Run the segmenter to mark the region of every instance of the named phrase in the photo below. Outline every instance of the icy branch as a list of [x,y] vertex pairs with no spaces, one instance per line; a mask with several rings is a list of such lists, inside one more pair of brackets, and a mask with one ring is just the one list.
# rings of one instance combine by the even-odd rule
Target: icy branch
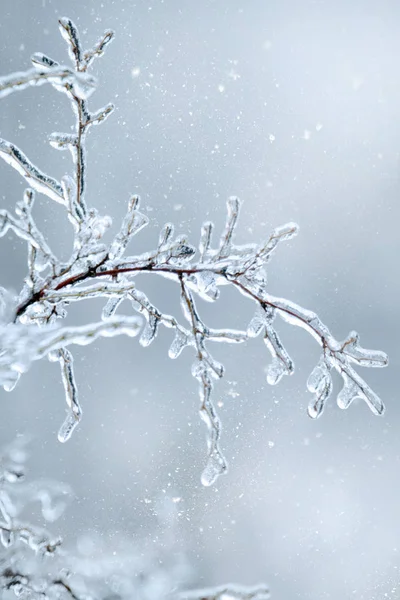
[[247,588],[236,584],[229,584],[231,585],[213,588],[209,588],[201,590],[195,590],[180,594],[180,599],[183,600],[270,600],[270,594],[268,588],[264,585],[260,585],[256,587]]
[[39,66],[39,59],[37,54],[33,57],[33,62],[37,64],[39,68],[33,68],[23,72],[19,72],[0,78],[0,99],[18,90],[24,90],[32,86],[37,86],[47,82],[55,86],[69,86],[78,98],[85,99],[93,92],[96,86],[96,80],[85,73],[77,73],[67,67],[61,66],[56,63],[45,65],[45,58],[42,54],[42,62]]
[[[86,99],[96,83],[86,72],[95,58],[100,57],[113,38],[112,32],[106,31],[92,50],[83,51],[77,28],[69,18],[61,18],[60,30],[68,45],[72,68],[61,67],[57,61],[37,52],[32,58],[35,69],[0,79],[0,95],[47,81],[69,98],[75,119],[73,131],[51,133],[50,144],[58,150],[70,150],[73,168],[59,182],[41,171],[13,144],[0,139],[0,156],[21,174],[31,187],[62,205],[73,227],[74,237],[70,258],[62,264],[52,252],[32,218],[33,192],[30,188],[17,205],[15,216],[4,210],[0,210],[0,237],[10,230],[28,243],[28,275],[17,299],[0,289],[0,384],[10,391],[33,362],[47,356],[60,364],[68,410],[66,419],[59,433],[59,440],[67,441],[82,415],[72,364],[71,344],[88,344],[100,336],[123,334],[139,337],[141,346],[147,346],[155,340],[161,325],[173,331],[168,355],[175,360],[186,347],[194,352],[193,375],[198,380],[201,418],[207,425],[207,460],[201,481],[210,486],[228,467],[220,446],[221,424],[213,402],[214,381],[224,376],[224,368],[209,352],[209,342],[244,343],[260,335],[270,355],[266,379],[272,386],[294,371],[294,363],[283,342],[285,331],[278,333],[277,324],[279,319],[304,329],[316,340],[321,349],[319,360],[308,379],[307,386],[312,395],[308,410],[312,418],[320,416],[333,391],[332,371],[336,370],[344,383],[337,396],[338,407],[346,408],[357,398],[364,400],[375,415],[383,414],[384,404],[356,370],[360,367],[384,367],[389,362],[385,353],[362,348],[354,331],[343,341],[338,341],[317,315],[290,301],[269,294],[265,269],[281,242],[291,240],[298,234],[298,226],[292,222],[275,229],[259,243],[236,245],[235,237],[241,205],[238,197],[228,199],[226,225],[214,248],[212,240],[214,226],[210,221],[203,224],[197,249],[184,234],[175,235],[173,224],[167,223],[161,228],[157,245],[142,254],[125,256],[128,246],[134,246],[133,239],[150,221],[139,209],[139,196],[133,195],[129,200],[126,214],[119,229],[113,231],[110,242],[105,234],[112,225],[112,219],[88,205],[86,195],[86,142],[91,126],[104,123],[115,107],[111,104],[92,112]],[[222,285],[232,286],[255,304],[254,316],[245,330],[209,328],[200,316],[196,298],[210,302],[218,301]],[[183,318],[165,314],[140,289],[140,276],[147,274],[171,279],[178,285]],[[70,303],[105,298],[102,312],[93,324],[77,327],[55,327],[65,317]],[[231,598],[254,598],[236,595],[232,590]],[[136,311],[142,318],[130,315]]]
[[46,175],[37,168],[18,147],[0,138],[0,157],[7,163],[20,173],[28,183],[31,186],[37,191],[42,193],[59,203],[65,204],[61,185],[54,179]]

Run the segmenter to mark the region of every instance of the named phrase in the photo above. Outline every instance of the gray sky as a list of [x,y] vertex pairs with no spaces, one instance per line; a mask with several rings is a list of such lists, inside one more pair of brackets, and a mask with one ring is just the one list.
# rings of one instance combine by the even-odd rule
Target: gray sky
[[[93,108],[113,101],[118,109],[102,127],[93,129],[88,140],[88,193],[91,203],[120,223],[130,194],[139,192],[152,225],[136,239],[137,252],[153,246],[163,222],[172,221],[196,243],[202,221],[212,219],[221,228],[225,220],[225,199],[235,193],[245,202],[237,237],[242,243],[264,239],[274,226],[293,220],[300,224],[300,236],[278,251],[269,269],[270,293],[289,298],[317,312],[339,340],[356,328],[364,346],[389,352],[390,368],[362,373],[388,406],[384,418],[374,417],[363,403],[340,412],[333,399],[321,419],[313,423],[307,416],[307,378],[318,359],[318,346],[304,333],[282,323],[281,334],[296,364],[296,374],[273,389],[266,384],[264,369],[270,359],[260,339],[241,347],[216,348],[215,354],[225,365],[227,374],[216,390],[224,429],[222,443],[231,471],[212,489],[201,488],[200,476],[205,456],[203,424],[199,420],[197,386],[190,374],[190,352],[172,363],[167,356],[171,333],[163,330],[153,345],[143,350],[135,340],[116,338],[74,352],[84,418],[69,444],[60,445],[55,435],[64,416],[64,397],[56,365],[36,363],[12,394],[1,393],[0,440],[9,441],[18,430],[33,433],[31,469],[34,476],[50,476],[71,483],[78,499],[56,525],[69,541],[93,531],[111,546],[123,535],[139,547],[144,536],[158,545],[156,513],[161,498],[179,498],[177,522],[173,531],[173,552],[186,551],[193,566],[193,584],[208,585],[234,580],[244,583],[269,582],[275,599],[328,600],[399,600],[398,582],[400,521],[398,472],[400,463],[398,389],[395,373],[399,368],[399,309],[400,79],[400,4],[395,1],[228,0],[130,2],[2,0],[0,31],[0,73],[28,68],[31,53],[39,50],[64,63],[67,59],[65,44],[58,32],[57,18],[65,14],[75,21],[87,46],[107,28],[115,29],[116,39],[93,69],[101,84],[89,101]],[[74,122],[67,99],[44,85],[1,100],[0,136],[19,145],[42,169],[59,178],[70,168],[69,156],[53,151],[46,139],[51,132],[66,129]],[[253,313],[252,305],[225,288],[218,303],[199,307],[209,325],[245,327]],[[67,258],[71,241],[62,208],[38,197],[36,216],[51,243]],[[9,235],[1,241],[0,284],[18,290],[25,275],[25,245]],[[156,305],[173,315],[179,310],[178,292],[169,281],[144,279],[142,287]],[[0,195],[2,207],[12,208],[25,187],[16,173],[0,163]],[[70,322],[86,323],[102,306],[73,306]]]

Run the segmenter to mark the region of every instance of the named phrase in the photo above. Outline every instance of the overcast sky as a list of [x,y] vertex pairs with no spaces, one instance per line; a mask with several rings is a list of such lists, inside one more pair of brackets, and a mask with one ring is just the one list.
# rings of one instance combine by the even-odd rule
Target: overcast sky
[[[69,443],[60,445],[56,433],[65,413],[64,396],[56,364],[35,364],[11,395],[1,391],[0,441],[9,441],[19,431],[33,434],[31,468],[33,476],[58,478],[73,486],[77,499],[53,530],[62,532],[70,543],[80,535],[97,534],[111,548],[121,536],[141,551],[144,538],[150,547],[164,544],[156,516],[162,498],[177,508],[178,516],[168,538],[169,552],[187,552],[193,571],[192,585],[269,582],[275,600],[399,600],[400,470],[399,350],[400,84],[400,3],[395,0],[241,0],[166,1],[92,0],[3,0],[0,27],[0,73],[28,68],[31,53],[40,50],[63,64],[69,59],[56,20],[65,14],[77,23],[86,47],[108,27],[116,31],[116,39],[93,70],[101,85],[89,100],[93,109],[112,101],[118,108],[103,126],[94,128],[88,139],[88,201],[119,224],[131,193],[139,193],[152,225],[137,237],[137,252],[154,246],[161,225],[170,220],[196,244],[202,221],[211,219],[223,227],[226,199],[233,193],[245,201],[237,236],[241,242],[262,241],[275,226],[294,220],[301,226],[298,238],[279,250],[269,268],[270,291],[316,311],[339,340],[355,328],[364,346],[389,352],[390,368],[362,373],[387,406],[385,417],[375,418],[363,402],[341,411],[333,401],[317,423],[308,419],[306,379],[318,360],[319,348],[306,333],[284,324],[279,330],[296,364],[296,374],[273,389],[265,383],[265,369],[270,356],[259,338],[244,347],[218,347],[214,354],[225,364],[227,375],[216,391],[223,428],[222,445],[230,464],[230,472],[211,489],[203,489],[199,481],[205,458],[205,429],[199,419],[197,385],[190,374],[190,352],[173,362],[166,356],[172,332],[163,330],[153,345],[143,350],[134,338],[105,340],[74,352],[84,417]],[[70,157],[54,151],[46,140],[52,131],[68,131],[74,120],[66,98],[45,85],[3,98],[0,105],[0,136],[19,145],[41,168],[59,179],[70,167]],[[253,306],[225,288],[217,304],[198,305],[209,325],[245,327],[252,317]],[[35,207],[37,219],[54,247],[67,259],[72,238],[62,208],[41,197]],[[1,240],[0,284],[18,291],[26,272],[25,244],[9,236]],[[140,284],[155,304],[170,314],[179,314],[178,290],[168,281],[143,278]],[[0,206],[12,209],[25,188],[17,173],[0,163]],[[84,323],[100,314],[101,304],[73,306],[69,322]]]

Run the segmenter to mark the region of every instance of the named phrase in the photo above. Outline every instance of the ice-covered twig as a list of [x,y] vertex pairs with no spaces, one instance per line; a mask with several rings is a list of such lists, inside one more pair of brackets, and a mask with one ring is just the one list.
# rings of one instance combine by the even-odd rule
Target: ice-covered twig
[[54,361],[58,361],[60,364],[67,405],[69,408],[66,418],[59,431],[58,438],[60,442],[66,442],[71,436],[75,428],[79,423],[82,416],[82,412],[78,398],[78,393],[73,370],[73,358],[71,352],[64,347],[62,347],[57,351],[49,354],[49,358]]
[[180,600],[270,600],[270,595],[269,590],[264,584],[254,587],[246,587],[235,584],[229,584],[229,585],[212,588],[208,588],[200,590],[194,590],[183,593],[179,595]]
[[192,373],[199,383],[200,405],[200,414],[208,429],[207,445],[208,449],[208,456],[206,466],[202,474],[201,480],[204,486],[211,486],[220,475],[227,471],[227,462],[220,449],[219,443],[221,431],[221,423],[214,406],[211,395],[213,387],[212,379],[223,377],[223,367],[213,359],[206,349],[205,344],[207,329],[199,317],[192,295],[185,284],[183,276],[181,276],[181,302],[183,313],[191,325],[194,338],[196,352],[197,356],[192,368]]
[[18,72],[11,75],[0,78],[0,99],[16,91],[25,89],[31,86],[41,85],[47,82],[55,86],[69,86],[80,99],[86,99],[95,88],[96,84],[96,80],[85,73],[76,73],[71,69],[54,63],[50,68],[44,68],[43,62],[39,68],[33,68],[23,72]]
[[106,48],[111,42],[114,38],[114,32],[111,30],[106,30],[102,36],[98,41],[93,48],[85,52],[83,58],[83,62],[86,68],[91,65],[91,64],[95,58],[103,56],[104,52]]
[[[28,242],[28,277],[11,318],[3,318],[1,327],[0,381],[8,391],[14,387],[20,375],[32,362],[49,354],[60,362],[69,411],[60,436],[63,441],[68,438],[81,415],[72,368],[72,357],[66,347],[72,343],[87,344],[99,335],[136,334],[141,330],[140,343],[145,347],[155,339],[160,325],[175,330],[169,353],[170,358],[176,358],[186,346],[196,353],[193,374],[198,381],[201,404],[200,413],[208,428],[208,459],[202,478],[203,484],[210,485],[228,468],[220,449],[221,425],[212,400],[213,379],[223,377],[223,367],[209,354],[208,342],[242,343],[261,334],[272,359],[267,369],[267,382],[277,384],[283,376],[293,374],[294,364],[276,329],[277,316],[292,325],[301,326],[315,338],[321,347],[321,357],[306,383],[313,397],[308,410],[311,417],[319,417],[333,389],[331,373],[335,369],[343,379],[343,387],[336,398],[340,408],[347,408],[355,398],[362,398],[376,415],[385,410],[382,402],[355,370],[359,366],[375,367],[387,365],[387,356],[382,352],[366,350],[360,346],[358,336],[353,331],[344,342],[337,341],[316,314],[304,309],[292,302],[269,295],[265,268],[279,244],[294,237],[299,229],[293,222],[277,228],[260,244],[237,245],[234,240],[241,204],[237,197],[228,199],[226,225],[216,247],[212,247],[213,224],[207,221],[202,227],[197,250],[184,235],[175,236],[173,224],[167,223],[161,230],[157,247],[142,254],[125,256],[126,249],[133,239],[150,221],[139,209],[139,196],[132,196],[121,226],[109,243],[104,242],[106,230],[111,227],[111,217],[99,215],[96,209],[87,205],[85,197],[86,177],[86,138],[91,125],[102,123],[112,113],[113,105],[109,104],[93,113],[88,109],[87,93],[80,93],[80,89],[95,82],[85,73],[95,58],[100,56],[113,37],[112,32],[106,32],[92,50],[83,52],[77,28],[68,18],[62,18],[59,28],[67,42],[74,69],[65,78],[55,77],[64,67],[48,56],[37,53],[32,57],[38,81],[47,80],[58,90],[67,94],[76,117],[74,132],[55,132],[50,137],[51,145],[59,150],[70,149],[74,164],[74,174],[66,174],[59,182],[39,171],[17,147],[8,142],[0,141],[0,155],[24,177],[33,188],[63,205],[74,228],[74,242],[70,258],[64,265],[52,254],[31,216],[33,194],[27,191],[22,204],[17,205],[17,218],[4,211],[0,211],[0,236],[10,229]],[[246,331],[207,327],[199,316],[195,298],[216,302],[222,285],[231,285],[256,304],[256,312]],[[187,323],[184,327],[175,316],[165,314],[139,289],[136,277],[143,274],[163,276],[179,284],[182,311]],[[55,320],[66,316],[69,303],[101,297],[108,299],[102,313],[102,321],[82,327],[53,328]],[[137,317],[115,316],[126,299],[145,318],[142,330]],[[1,80],[5,90],[22,88],[20,73]],[[43,275],[39,274],[48,264],[52,268]]]
[[6,162],[20,173],[24,178],[35,190],[44,194],[51,199],[61,204],[65,205],[65,201],[61,184],[54,179],[46,175],[37,168],[18,147],[0,138],[0,157]]

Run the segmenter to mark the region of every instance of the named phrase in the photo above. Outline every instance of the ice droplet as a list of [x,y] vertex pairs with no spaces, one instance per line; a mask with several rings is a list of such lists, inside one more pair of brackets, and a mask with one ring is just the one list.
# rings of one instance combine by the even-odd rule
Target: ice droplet
[[281,359],[275,357],[272,361],[267,367],[266,372],[267,378],[267,382],[271,385],[276,385],[281,380],[283,376],[287,371],[284,364]]
[[145,325],[139,341],[143,347],[147,347],[155,338],[158,332],[159,318],[155,315],[149,313],[148,320]]
[[354,400],[359,397],[364,399],[359,389],[355,383],[351,381],[347,375],[344,373],[342,374],[344,385],[342,389],[339,393],[337,397],[337,405],[342,409],[347,409]]
[[62,444],[69,440],[77,425],[78,425],[79,421],[73,413],[69,412],[59,430],[58,435],[58,439]]
[[188,339],[186,335],[181,331],[177,330],[175,337],[170,347],[168,354],[171,359],[176,359],[181,353],[184,348],[188,343]]
[[202,485],[206,487],[213,485],[219,476],[227,472],[228,466],[225,459],[219,451],[214,451],[209,457],[205,468],[202,473],[201,480]]
[[315,398],[309,403],[308,410],[309,416],[314,419],[319,417],[323,412],[326,402],[331,394],[333,385],[331,375],[328,367],[323,357],[322,356],[319,362],[310,375],[307,382],[307,387],[309,391],[315,394]]
[[2,545],[6,548],[7,548],[12,545],[12,544],[14,540],[14,536],[13,531],[5,528],[0,528],[0,541]]

